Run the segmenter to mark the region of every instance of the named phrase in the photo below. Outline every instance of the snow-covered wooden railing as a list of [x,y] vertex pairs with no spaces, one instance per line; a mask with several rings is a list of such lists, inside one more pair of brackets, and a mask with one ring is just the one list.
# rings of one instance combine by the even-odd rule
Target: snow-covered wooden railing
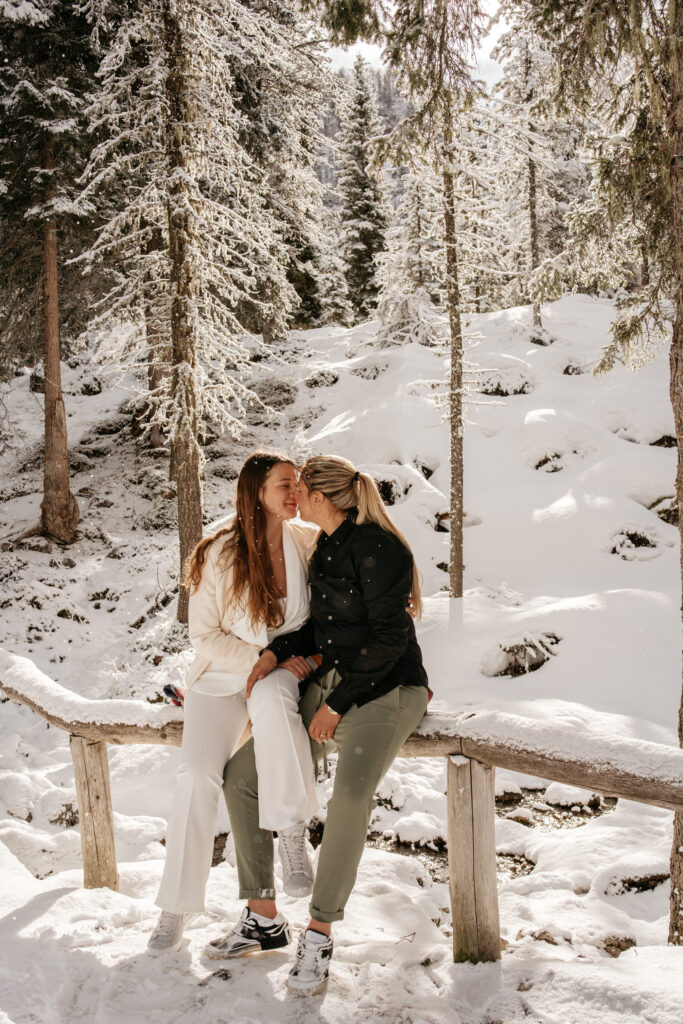
[[[501,948],[496,883],[494,772],[496,766],[586,788],[604,795],[623,798],[675,810],[683,810],[683,749],[634,739],[591,735],[583,725],[564,729],[559,738],[556,725],[493,711],[427,714],[419,729],[409,737],[399,757],[446,757],[449,872],[455,961],[498,960]],[[182,739],[182,713],[177,707],[159,707],[140,700],[90,700],[64,688],[42,673],[31,661],[0,649],[0,686],[8,697],[24,704],[57,727],[69,732],[79,810],[85,886],[118,888],[107,744],[155,743],[179,746]]]

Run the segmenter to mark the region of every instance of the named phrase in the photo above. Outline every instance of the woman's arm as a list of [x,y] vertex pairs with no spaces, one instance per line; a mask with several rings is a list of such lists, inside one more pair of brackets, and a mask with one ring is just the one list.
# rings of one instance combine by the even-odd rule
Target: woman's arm
[[376,535],[363,540],[359,547],[357,560],[360,586],[367,613],[369,636],[360,653],[349,666],[341,670],[342,679],[326,702],[337,714],[344,714],[359,698],[372,699],[376,684],[388,674],[405,651],[410,637],[410,620],[406,609],[412,585],[412,556],[402,545],[385,536]]
[[315,652],[314,628],[311,618],[297,630],[277,636],[269,643],[266,649],[272,651],[279,663],[290,657],[297,655],[305,657]]
[[248,674],[259,657],[259,645],[249,643],[226,631],[221,624],[217,600],[217,586],[216,557],[210,550],[203,567],[199,585],[191,591],[189,602],[189,637],[193,647],[200,654],[208,658],[222,669],[231,672]]

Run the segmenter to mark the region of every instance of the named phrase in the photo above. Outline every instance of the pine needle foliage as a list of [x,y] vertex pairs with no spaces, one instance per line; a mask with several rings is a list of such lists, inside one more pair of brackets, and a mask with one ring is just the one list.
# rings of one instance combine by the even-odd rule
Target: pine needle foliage
[[618,361],[639,366],[651,358],[658,342],[669,334],[673,311],[672,300],[677,288],[674,257],[673,204],[670,169],[675,145],[666,119],[671,99],[671,65],[675,46],[668,27],[668,0],[648,0],[644,3],[615,0],[519,0],[514,4],[544,39],[558,67],[557,102],[568,113],[577,110],[597,123],[587,142],[592,152],[594,176],[588,210],[573,207],[568,218],[571,234],[565,267],[556,269],[569,285],[588,270],[590,260],[598,254],[599,279],[613,287],[629,289],[612,329],[612,339],[603,352],[597,371],[607,370]]
[[352,89],[347,103],[340,112],[341,128],[339,147],[338,188],[341,204],[341,249],[345,266],[349,298],[359,321],[370,317],[376,308],[379,285],[376,274],[376,258],[385,250],[385,234],[389,218],[389,208],[381,169],[371,167],[370,141],[382,134],[382,126],[379,120],[374,94],[374,87],[367,63],[359,54],[354,64]]
[[46,221],[57,223],[60,256],[59,269],[62,333],[67,341],[78,335],[83,324],[83,310],[89,307],[93,295],[77,271],[68,266],[64,253],[77,252],[91,240],[88,221],[91,210],[76,208],[74,182],[88,158],[88,142],[84,128],[85,99],[96,65],[87,21],[70,0],[47,0],[41,3],[4,4],[0,9],[0,256],[3,272],[0,276],[0,362],[14,365],[24,362],[32,364],[42,358],[43,276],[42,232]]

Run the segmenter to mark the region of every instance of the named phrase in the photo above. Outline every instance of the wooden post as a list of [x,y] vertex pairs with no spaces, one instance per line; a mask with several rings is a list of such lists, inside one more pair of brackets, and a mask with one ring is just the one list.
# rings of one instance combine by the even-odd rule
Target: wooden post
[[116,857],[107,747],[106,742],[89,740],[72,734],[70,738],[70,746],[74,767],[79,816],[84,877],[84,887],[89,888],[107,887],[118,892],[119,882]]
[[500,959],[501,948],[496,875],[494,769],[476,760],[452,754],[447,760],[447,808],[449,876],[453,926],[453,950],[455,963],[493,961]]

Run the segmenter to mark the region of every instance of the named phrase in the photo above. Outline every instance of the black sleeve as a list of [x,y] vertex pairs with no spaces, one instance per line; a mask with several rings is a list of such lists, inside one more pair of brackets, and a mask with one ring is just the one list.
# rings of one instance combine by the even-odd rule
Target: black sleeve
[[313,625],[311,618],[302,626],[293,632],[279,635],[270,642],[265,649],[272,651],[275,655],[279,663],[294,655],[306,657],[316,652]]
[[343,715],[359,698],[372,699],[376,684],[387,675],[405,651],[410,638],[410,620],[406,609],[412,585],[412,556],[406,548],[392,537],[377,534],[364,542],[358,554],[359,583],[367,613],[369,632],[368,640],[350,666],[341,670],[342,679],[327,701],[329,708]]

